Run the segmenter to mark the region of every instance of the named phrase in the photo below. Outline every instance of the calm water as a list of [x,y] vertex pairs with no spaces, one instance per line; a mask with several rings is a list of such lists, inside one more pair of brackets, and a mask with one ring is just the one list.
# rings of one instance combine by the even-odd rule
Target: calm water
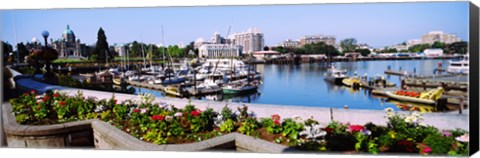
[[[324,107],[343,108],[346,104],[352,109],[376,109],[380,110],[389,107],[398,109],[395,104],[388,102],[381,98],[372,96],[368,92],[361,89],[356,91],[344,86],[337,86],[325,81],[323,76],[326,71],[326,64],[322,63],[317,63],[313,64],[289,65],[256,65],[256,70],[262,73],[262,79],[264,84],[259,87],[258,93],[242,96],[227,96],[217,95],[207,96],[194,99],[211,100],[219,100],[233,102],[273,104]],[[384,72],[390,65],[392,70],[399,70],[400,68],[412,72],[416,69],[417,74],[427,75],[431,75],[439,62],[442,62],[445,68],[449,60],[399,60],[397,61],[370,61],[348,62],[338,62],[334,63],[336,68],[347,69],[349,76],[353,76],[356,70],[358,75],[368,74],[368,76],[383,75],[390,81],[400,85],[400,77],[385,75]],[[163,92],[141,88],[136,88],[136,93],[151,93],[156,96],[165,97]]]

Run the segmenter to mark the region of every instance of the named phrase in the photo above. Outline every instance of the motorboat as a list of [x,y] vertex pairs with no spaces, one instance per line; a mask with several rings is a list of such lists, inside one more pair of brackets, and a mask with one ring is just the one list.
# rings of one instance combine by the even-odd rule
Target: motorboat
[[467,55],[465,55],[462,60],[458,61],[449,61],[449,64],[446,71],[449,73],[462,74],[469,74],[469,56]]
[[328,68],[326,73],[324,75],[324,79],[327,81],[332,82],[336,84],[341,85],[343,80],[343,79],[347,78],[347,70],[345,69],[336,69],[333,65]]
[[222,88],[223,94],[242,94],[256,91],[258,88],[259,82],[257,81],[253,81],[251,82],[237,82],[229,83],[223,86]]
[[394,93],[386,90],[385,95],[392,99],[398,100],[400,101],[404,101],[416,103],[429,104],[435,104],[437,100],[441,97],[445,89],[441,88],[436,88],[438,89],[434,89],[427,92],[423,92],[403,91],[400,90]]

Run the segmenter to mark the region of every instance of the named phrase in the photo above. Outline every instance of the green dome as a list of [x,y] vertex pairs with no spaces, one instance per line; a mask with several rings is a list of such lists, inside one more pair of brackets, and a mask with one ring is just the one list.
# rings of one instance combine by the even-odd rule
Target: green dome
[[74,34],[72,30],[71,31],[69,25],[67,25],[67,27],[63,34],[68,34],[66,35],[71,34],[73,35]]

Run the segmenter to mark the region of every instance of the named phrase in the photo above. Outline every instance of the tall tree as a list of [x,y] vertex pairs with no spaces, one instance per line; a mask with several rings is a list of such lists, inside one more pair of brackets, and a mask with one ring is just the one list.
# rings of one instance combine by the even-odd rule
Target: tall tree
[[23,42],[19,43],[17,45],[17,50],[16,54],[17,52],[19,57],[19,62],[25,62],[24,60],[26,55],[27,57],[29,54],[29,52],[25,45],[24,46]]
[[6,59],[8,58],[9,54],[9,53],[13,51],[12,45],[10,45],[10,44],[3,41],[1,41],[2,55],[3,58]]
[[340,41],[340,46],[343,50],[343,52],[349,52],[354,51],[357,46],[357,40],[354,38],[348,38]]
[[107,38],[103,29],[100,26],[100,28],[97,35],[97,40],[96,47],[94,51],[94,53],[97,57],[97,61],[105,62],[105,61],[114,59],[113,58],[113,54],[110,52],[109,47],[107,40]]
[[267,51],[271,49],[267,46],[264,46],[263,49],[263,51]]

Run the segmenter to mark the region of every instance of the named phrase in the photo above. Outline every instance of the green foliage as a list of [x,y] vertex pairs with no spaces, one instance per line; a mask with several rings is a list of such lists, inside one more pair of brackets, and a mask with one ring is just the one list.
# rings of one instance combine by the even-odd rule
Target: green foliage
[[409,51],[412,52],[422,52],[426,49],[430,48],[432,47],[428,44],[416,44],[418,45],[414,45],[410,47],[409,46]]
[[235,130],[235,126],[236,122],[231,119],[228,119],[222,123],[220,127],[220,131],[226,133],[224,132],[229,133]]
[[20,67],[19,70],[20,73],[25,74],[33,75],[35,71],[33,68],[26,66],[28,67]]
[[221,113],[222,119],[222,121],[226,121],[226,120],[230,119],[235,121],[236,120],[235,115],[234,115],[232,110],[226,106],[222,109]]
[[343,50],[343,52],[349,52],[354,51],[357,46],[357,40],[354,38],[346,38],[348,39],[344,39],[340,41],[340,46]]
[[238,130],[240,133],[248,135],[253,135],[257,133],[255,131],[258,127],[258,123],[256,119],[252,118],[248,118],[243,122],[242,123]]
[[296,123],[293,119],[289,118],[286,118],[282,124],[282,132],[283,136],[285,136],[291,139],[297,139],[298,136],[301,131],[304,130],[304,127],[302,123]]
[[113,59],[113,55],[110,51],[109,49],[109,45],[107,41],[107,38],[103,29],[100,26],[97,36],[97,40],[95,49],[93,52],[94,55],[98,55],[96,57],[96,61],[103,62],[104,62],[107,60],[111,61]]
[[362,56],[367,56],[372,52],[368,49],[356,49],[355,52],[359,52]]
[[333,120],[327,125],[328,128],[332,128],[333,130],[332,132],[335,134],[346,134],[346,131],[348,127],[346,124],[342,124],[337,121]]
[[241,121],[245,121],[248,117],[249,119],[248,111],[248,107],[245,105],[241,106],[243,107],[238,107],[238,110],[240,114],[237,116],[237,120]]
[[423,142],[431,148],[431,153],[434,154],[446,154],[450,151],[451,147],[454,142],[453,138],[449,137],[445,137],[439,134],[432,134],[428,136],[427,136]]
[[262,118],[260,124],[261,122],[262,127],[264,127],[269,134],[276,134],[282,132],[282,130],[283,130],[281,125],[276,125],[272,119],[270,118]]
[[325,54],[329,56],[335,56],[339,54],[338,50],[334,47],[330,45],[328,45],[323,42],[317,42],[319,43],[305,44],[302,48],[304,52],[305,53],[300,52],[296,52],[296,54]]

